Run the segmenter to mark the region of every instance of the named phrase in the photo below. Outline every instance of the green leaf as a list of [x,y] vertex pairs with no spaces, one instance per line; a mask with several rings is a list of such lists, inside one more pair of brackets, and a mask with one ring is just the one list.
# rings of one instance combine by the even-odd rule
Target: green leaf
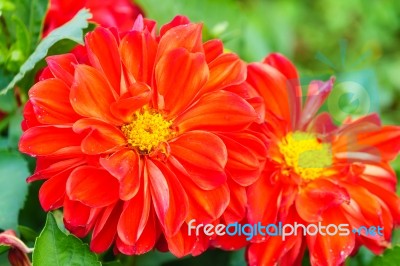
[[1,245],[0,246],[0,254],[2,254],[9,250],[10,247],[9,246]]
[[372,261],[370,265],[371,266],[398,266],[400,261],[400,246],[396,246],[394,247],[386,250],[383,255],[379,256],[376,256]]
[[9,126],[8,131],[8,139],[9,147],[13,148],[17,148],[18,146],[19,141],[20,137],[22,134],[21,123],[23,119],[22,114],[22,110],[18,108],[10,118]]
[[40,61],[46,56],[49,49],[57,42],[65,39],[69,39],[78,43],[83,43],[83,29],[88,27],[88,21],[92,16],[87,9],[82,9],[75,16],[72,20],[60,27],[51,32],[48,36],[41,41],[34,52],[25,62],[21,67],[18,73],[8,85],[6,88],[0,91],[0,95],[7,93],[7,91],[13,88],[28,72],[34,68],[36,64]]
[[19,225],[18,228],[18,229],[20,233],[22,238],[23,238],[27,241],[36,241],[34,240],[38,237],[38,233],[32,229],[26,226]]
[[50,265],[55,266],[62,266],[66,265],[73,266],[78,266],[82,265],[89,266],[93,265],[100,266],[101,264],[98,260],[97,256],[93,253],[91,253],[87,244],[83,244],[81,240],[72,235],[66,235],[58,228],[57,223],[52,213],[48,213],[45,227],[36,241],[33,254],[33,266],[46,266]]
[[24,203],[27,192],[28,185],[25,180],[29,175],[26,161],[21,156],[21,155],[15,152],[4,151],[0,151],[0,227],[2,229],[17,229],[18,219],[18,214]]

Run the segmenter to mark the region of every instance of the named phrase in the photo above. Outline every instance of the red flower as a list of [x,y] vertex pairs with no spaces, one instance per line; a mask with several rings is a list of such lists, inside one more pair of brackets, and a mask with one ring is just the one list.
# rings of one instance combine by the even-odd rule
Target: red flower
[[261,63],[249,64],[247,82],[261,94],[266,102],[266,119],[260,130],[270,139],[267,160],[262,177],[248,189],[248,219],[250,223],[262,222],[263,224],[274,223],[292,224],[297,223],[305,225],[321,223],[322,226],[345,224],[349,224],[349,230],[363,226],[383,226],[383,235],[372,236],[365,233],[341,236],[337,234],[324,236],[319,234],[303,236],[303,231],[299,229],[298,235],[287,236],[284,242],[280,236],[274,236],[256,239],[248,248],[247,257],[250,265],[273,265],[278,262],[282,265],[301,265],[301,259],[306,248],[308,248],[312,265],[342,265],[347,257],[362,244],[378,254],[388,247],[394,224],[398,224],[400,217],[400,202],[395,192],[397,179],[389,163],[400,151],[400,127],[392,126],[381,126],[379,117],[374,113],[355,120],[348,119],[339,127],[335,126],[327,113],[316,114],[332,89],[333,79],[326,82],[315,81],[310,84],[307,99],[303,107],[297,71],[290,61],[278,54],[271,54]]
[[[86,36],[85,43],[88,63],[84,64],[72,54],[47,57],[47,78],[34,85],[29,92],[30,99],[25,108],[23,126],[25,131],[20,140],[19,150],[37,158],[37,169],[28,181],[45,179],[39,194],[40,201],[46,212],[63,206],[65,227],[78,236],[85,236],[92,230],[91,250],[103,253],[114,241],[119,251],[126,254],[140,254],[151,250],[161,236],[159,248],[164,240],[171,252],[179,256],[203,251],[208,243],[199,246],[202,237],[189,239],[185,234],[186,222],[195,219],[200,223],[210,223],[220,218],[229,205],[229,209],[243,209],[246,203],[244,198],[232,199],[257,179],[265,153],[264,143],[248,127],[259,118],[251,104],[260,101],[259,97],[229,91],[230,87],[243,82],[246,77],[246,65],[233,53],[223,53],[222,43],[215,39],[202,44],[202,25],[190,23],[185,17],[178,17],[161,28],[159,37],[155,35],[155,23],[138,17],[133,29],[120,39],[114,31],[98,28]],[[235,213],[244,218],[245,211]]]
[[73,18],[79,10],[85,7],[90,9],[93,16],[91,21],[104,27],[116,27],[121,31],[127,31],[131,29],[135,20],[138,15],[143,13],[141,9],[130,0],[104,0],[100,1],[92,0],[79,0],[75,1],[61,0],[51,0],[49,9],[46,16],[44,25],[43,36],[47,36],[51,31],[67,22]]

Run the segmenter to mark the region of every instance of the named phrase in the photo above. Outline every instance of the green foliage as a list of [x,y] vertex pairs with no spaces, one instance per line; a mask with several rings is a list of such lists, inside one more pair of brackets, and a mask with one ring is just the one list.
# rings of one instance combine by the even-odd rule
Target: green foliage
[[0,229],[17,229],[18,221],[18,214],[24,203],[28,186],[25,180],[29,175],[26,162],[21,155],[15,152],[5,151],[0,151],[0,183],[2,184],[0,187]]
[[371,266],[383,266],[381,265],[390,266],[398,266],[400,261],[400,246],[396,246],[392,248],[385,251],[383,255],[375,257],[372,261],[370,265]]
[[21,66],[19,72],[8,85],[4,90],[0,91],[0,95],[5,93],[9,90],[13,88],[25,75],[29,71],[33,69],[37,63],[43,59],[47,54],[49,49],[56,43],[61,40],[68,39],[78,43],[82,43],[83,35],[83,29],[87,28],[88,24],[87,20],[91,18],[91,14],[85,9],[83,9],[77,13],[77,14],[72,20],[60,27],[51,32],[48,36],[41,41],[35,50],[35,52],[29,56],[25,63]]
[[58,228],[57,223],[52,213],[48,213],[46,224],[40,235],[36,240],[33,255],[33,264],[36,266],[46,266],[50,265],[55,266],[62,266],[66,265],[71,266],[78,266],[83,265],[88,266],[95,265],[100,266],[101,264],[94,253],[91,253],[87,244],[83,244],[81,240],[72,235],[66,235]]

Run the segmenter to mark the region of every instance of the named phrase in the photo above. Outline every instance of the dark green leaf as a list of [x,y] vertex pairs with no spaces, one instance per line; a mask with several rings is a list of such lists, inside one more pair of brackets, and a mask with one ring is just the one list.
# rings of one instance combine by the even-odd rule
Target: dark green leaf
[[28,186],[25,180],[29,175],[29,172],[27,168],[27,164],[20,154],[14,152],[4,151],[0,151],[0,227],[2,229],[17,229],[18,219],[18,214],[24,203]]
[[26,226],[19,225],[18,228],[19,231],[21,235],[21,237],[27,241],[35,241],[36,237],[38,237],[38,233],[36,232],[32,229]]
[[52,213],[48,213],[45,227],[36,241],[33,254],[33,265],[38,266],[62,266],[66,265],[71,266],[78,266],[82,265],[89,266],[93,265],[96,266],[100,266],[101,264],[98,260],[97,256],[93,253],[91,253],[87,244],[83,244],[81,240],[72,235],[66,235],[58,228],[57,223]]

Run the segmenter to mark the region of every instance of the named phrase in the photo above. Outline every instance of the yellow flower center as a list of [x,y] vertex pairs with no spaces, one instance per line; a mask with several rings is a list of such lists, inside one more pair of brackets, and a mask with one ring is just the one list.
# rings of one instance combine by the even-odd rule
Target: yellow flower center
[[321,176],[326,169],[327,168],[332,165],[332,157],[331,144],[323,143],[317,139],[315,135],[303,132],[288,133],[283,140],[278,145],[280,151],[284,158],[287,167],[285,171],[286,172],[291,170],[298,174],[303,180],[313,180]]
[[162,143],[170,139],[174,134],[171,128],[172,122],[165,120],[163,116],[159,113],[153,110],[149,110],[148,108],[144,108],[140,111],[137,111],[134,118],[132,122],[128,124],[122,126],[121,129],[131,147],[138,149],[139,153],[144,154],[148,154],[156,148]]

